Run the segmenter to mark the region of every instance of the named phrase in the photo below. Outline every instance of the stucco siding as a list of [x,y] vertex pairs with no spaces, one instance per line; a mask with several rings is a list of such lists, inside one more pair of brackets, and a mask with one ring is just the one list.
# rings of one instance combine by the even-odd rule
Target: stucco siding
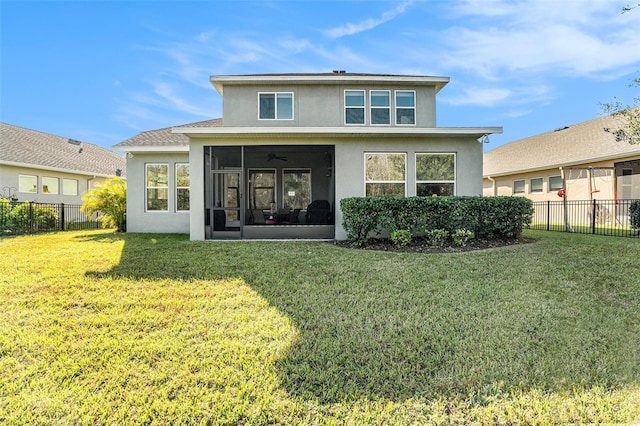
[[[134,153],[132,157],[127,159],[128,180],[127,191],[127,232],[164,233],[189,233],[190,212],[176,212],[176,195],[175,163],[189,163],[188,153],[164,153],[160,154],[146,153]],[[168,163],[168,211],[145,211],[146,190],[145,175],[145,166],[149,163]],[[190,175],[193,176],[194,171],[190,169]],[[190,192],[193,197],[193,189]]]
[[[82,197],[88,189],[93,189],[97,184],[105,182],[106,178],[93,176],[35,168],[0,164],[0,197],[4,195],[10,196],[15,194],[19,201],[29,201],[43,203],[58,203],[73,204],[77,205],[82,204]],[[20,175],[36,177],[36,192],[20,192],[19,179]],[[44,192],[44,183],[43,178],[50,178],[57,179],[58,189],[57,194],[49,192]],[[63,189],[64,179],[72,181],[77,181],[77,195],[65,195]]]

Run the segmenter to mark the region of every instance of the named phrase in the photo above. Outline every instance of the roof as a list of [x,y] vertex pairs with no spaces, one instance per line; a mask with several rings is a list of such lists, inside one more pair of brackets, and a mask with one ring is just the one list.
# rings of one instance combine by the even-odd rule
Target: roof
[[188,147],[189,143],[189,139],[186,135],[172,132],[173,127],[181,128],[180,127],[196,128],[205,127],[218,127],[222,126],[222,119],[218,118],[209,120],[152,130],[146,131],[113,146],[113,149],[118,150],[129,147]]
[[640,155],[640,145],[632,145],[626,142],[617,142],[614,135],[604,130],[606,128],[616,129],[622,127],[622,120],[618,117],[608,115],[519,140],[508,143],[484,154],[483,176],[495,176],[539,170],[563,166],[568,166]]
[[451,80],[447,77],[435,76],[403,75],[387,74],[351,73],[341,70],[337,70],[330,73],[298,73],[231,75],[217,75],[209,77],[211,82],[219,93],[223,96],[223,86],[230,84],[238,85],[257,84],[269,85],[270,84],[355,84],[364,83],[369,84],[373,83],[384,84],[402,84],[435,86],[436,93],[444,87]]
[[102,176],[126,176],[126,162],[123,156],[93,144],[20,127],[0,122],[0,163],[7,164],[40,168],[84,174]]

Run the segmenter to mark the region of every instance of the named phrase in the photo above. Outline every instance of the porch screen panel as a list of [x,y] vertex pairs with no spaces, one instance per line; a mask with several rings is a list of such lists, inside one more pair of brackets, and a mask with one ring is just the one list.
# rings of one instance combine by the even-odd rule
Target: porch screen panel
[[305,209],[311,202],[311,169],[285,169],[283,172],[283,204],[284,208],[295,209]]
[[405,196],[406,192],[406,154],[402,153],[365,153],[365,192],[366,196]]
[[186,211],[190,210],[190,184],[189,163],[176,163],[176,211]]
[[275,203],[275,189],[276,181],[275,170],[251,170],[249,178],[250,194],[250,206],[254,209],[271,209],[271,203]]

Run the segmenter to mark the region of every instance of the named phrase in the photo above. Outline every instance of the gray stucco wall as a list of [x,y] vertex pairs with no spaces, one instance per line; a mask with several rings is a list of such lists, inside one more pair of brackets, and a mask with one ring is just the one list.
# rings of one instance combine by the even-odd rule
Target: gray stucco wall
[[[160,233],[189,233],[190,212],[176,212],[175,162],[184,163],[189,161],[188,153],[133,153],[133,158],[127,158],[127,232]],[[169,194],[168,211],[145,211],[145,199],[146,195],[145,178],[145,167],[146,163],[167,163],[169,174]],[[189,170],[192,177],[193,171]]]
[[[225,93],[223,99],[224,123],[225,127],[262,127],[283,126],[306,127],[311,126],[324,127],[328,126],[337,127],[344,126],[344,91],[350,89],[365,90],[367,126],[370,118],[369,109],[369,90],[391,90],[391,125],[386,127],[394,127],[394,90],[416,90],[416,122],[415,127],[436,127],[435,88],[428,86],[365,85],[351,84],[349,85],[307,85],[241,86],[229,85],[224,88]],[[262,92],[294,92],[294,120],[258,120],[258,94]]]
[[347,140],[336,143],[335,152],[336,162],[335,166],[336,180],[336,233],[335,238],[339,240],[346,239],[347,235],[342,225],[342,214],[339,207],[340,199],[350,197],[365,195],[364,171],[364,152],[397,153],[406,153],[406,196],[416,196],[415,159],[415,153],[456,153],[456,195],[482,195],[482,145],[473,138],[436,138],[432,139],[402,139],[360,140]]
[[[22,167],[7,165],[0,165],[0,198],[6,191],[7,195],[16,195],[19,201],[29,201],[43,203],[61,203],[78,205],[82,205],[82,197],[87,190],[95,188],[95,185],[104,182],[107,178],[65,172],[26,167]],[[37,192],[19,192],[19,175],[35,176],[37,179]],[[58,194],[48,193],[43,193],[43,178],[54,178],[58,180]],[[77,180],[77,195],[63,195],[63,179]]]

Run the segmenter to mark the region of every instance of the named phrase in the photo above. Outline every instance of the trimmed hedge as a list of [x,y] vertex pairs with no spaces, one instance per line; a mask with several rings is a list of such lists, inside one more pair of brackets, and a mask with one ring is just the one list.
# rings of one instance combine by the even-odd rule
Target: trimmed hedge
[[390,233],[400,230],[410,231],[414,235],[422,235],[435,229],[446,230],[450,235],[461,229],[472,231],[476,239],[513,239],[519,236],[526,225],[530,224],[533,213],[533,202],[525,197],[488,197],[454,196],[452,197],[354,197],[342,199],[340,203],[343,216],[343,225],[350,240],[357,244],[365,244],[367,240],[386,231]]
[[630,221],[632,228],[640,231],[640,200],[634,200],[636,201],[632,201],[629,209]]

